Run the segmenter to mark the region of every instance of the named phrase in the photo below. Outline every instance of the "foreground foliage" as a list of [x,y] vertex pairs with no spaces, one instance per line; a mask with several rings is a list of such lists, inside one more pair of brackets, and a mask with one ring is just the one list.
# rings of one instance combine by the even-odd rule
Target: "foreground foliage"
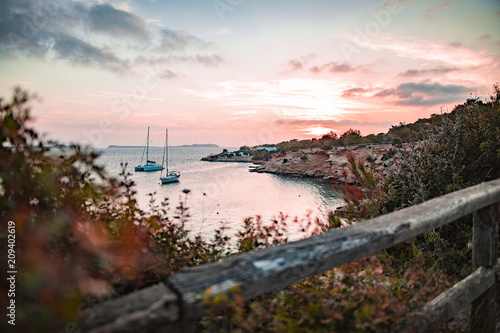
[[[209,330],[250,332],[259,330],[275,332],[291,331],[348,332],[384,332],[393,330],[404,318],[407,313],[418,308],[471,272],[471,257],[472,221],[469,217],[407,241],[383,252],[290,285],[285,290],[258,298],[244,305],[237,296],[231,301],[223,302],[219,299],[212,300],[215,310],[207,323]],[[358,162],[353,155],[348,156],[350,169],[357,181],[357,185],[346,184],[340,188],[347,203],[346,215],[342,216],[349,223],[359,223],[370,218],[420,203],[435,197],[500,177],[500,88],[495,84],[494,92],[489,101],[470,100],[454,109],[451,113],[420,120],[414,124],[393,127],[389,133],[401,135],[399,143],[407,142],[398,149],[398,163],[389,177],[385,178],[374,169],[373,158]],[[337,227],[341,225],[339,216],[330,216],[330,227]],[[455,331],[467,330],[466,324],[449,329]],[[412,135],[404,136],[408,129],[412,129]],[[362,278],[367,274],[371,275],[367,281]]]
[[[54,142],[46,142],[30,127],[29,102],[36,98],[17,88],[11,102],[0,101],[0,215],[5,236],[8,221],[15,222],[16,238],[15,248],[17,273],[16,304],[16,329],[27,332],[46,332],[76,326],[84,308],[98,301],[117,296],[160,281],[182,267],[217,260],[221,253],[215,241],[209,245],[199,238],[191,239],[182,226],[188,215],[187,209],[182,202],[176,209],[171,209],[167,199],[156,205],[153,195],[148,213],[137,207],[134,188],[124,165],[120,180],[110,178],[96,162],[98,156],[91,150],[76,145],[62,148],[54,148]],[[7,243],[4,237],[0,244],[2,254],[7,252]],[[5,279],[1,282],[3,290],[9,289]],[[7,307],[6,298],[1,298],[2,306]]]
[[[326,223],[316,219],[292,220],[283,214],[268,223],[257,216],[245,220],[235,238],[230,240],[226,233],[227,226],[223,223],[210,240],[185,230],[185,223],[189,218],[188,199],[190,190],[185,190],[183,199],[173,209],[167,199],[158,202],[152,192],[148,211],[138,208],[133,184],[124,164],[119,180],[110,178],[97,163],[98,156],[90,150],[77,145],[59,150],[52,148],[30,128],[29,103],[35,97],[17,88],[11,101],[0,100],[0,215],[3,221],[14,221],[16,225],[16,266],[19,272],[16,293],[17,329],[27,332],[78,330],[82,309],[105,299],[116,297],[163,280],[183,267],[221,260],[231,255],[287,242],[291,223],[306,237],[339,227],[344,223],[332,213]],[[399,245],[383,253],[368,257],[290,285],[285,289],[250,300],[242,300],[236,291],[231,297],[206,298],[213,311],[198,324],[199,331],[273,332],[334,331],[346,332],[390,331],[403,321],[406,314],[434,297],[460,277],[468,273],[470,257],[470,221],[464,220]],[[487,102],[469,100],[449,114],[431,117],[431,121],[420,121],[416,137],[424,139],[399,150],[399,164],[390,177],[385,179],[378,175],[368,161],[358,161],[349,156],[351,169],[358,181],[358,187],[346,184],[342,190],[348,206],[347,222],[353,223],[422,202],[431,198],[487,180],[500,177],[500,90],[495,85],[495,95]],[[340,137],[325,137],[321,144],[331,144],[335,141],[351,143],[362,138],[355,129]],[[3,238],[0,244],[2,253],[7,253],[7,243]],[[370,139],[382,141],[385,136],[380,135]],[[4,279],[1,288],[9,289]],[[3,297],[0,306],[7,306]]]

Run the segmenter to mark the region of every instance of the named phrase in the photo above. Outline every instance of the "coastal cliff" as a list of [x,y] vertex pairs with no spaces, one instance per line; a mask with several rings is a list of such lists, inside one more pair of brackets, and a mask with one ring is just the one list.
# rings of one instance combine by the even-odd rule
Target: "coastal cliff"
[[367,158],[371,158],[375,164],[375,169],[386,175],[397,157],[397,148],[391,145],[374,145],[365,147],[342,147],[326,150],[318,148],[306,149],[294,152],[286,152],[274,154],[270,160],[261,162],[263,163],[254,169],[255,172],[264,172],[306,178],[316,178],[331,183],[355,183],[354,176],[349,171],[348,157],[351,152],[358,161],[367,161]]

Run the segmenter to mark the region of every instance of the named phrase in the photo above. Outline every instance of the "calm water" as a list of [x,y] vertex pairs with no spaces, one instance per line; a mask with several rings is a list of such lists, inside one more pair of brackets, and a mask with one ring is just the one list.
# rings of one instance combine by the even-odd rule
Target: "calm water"
[[[330,186],[309,180],[297,179],[277,175],[248,172],[250,163],[222,163],[200,161],[201,157],[214,153],[220,153],[223,148],[174,148],[170,148],[170,168],[181,171],[180,182],[162,185],[159,180],[160,172],[135,172],[134,167],[140,163],[143,150],[138,148],[119,148],[98,150],[101,154],[98,161],[108,172],[111,176],[119,176],[121,162],[127,162],[136,186],[138,203],[141,208],[147,209],[149,200],[148,193],[156,192],[158,201],[164,197],[169,198],[171,209],[175,209],[180,199],[185,197],[181,190],[187,189],[191,191],[186,199],[191,217],[187,227],[197,233],[201,232],[203,236],[213,236],[213,230],[220,226],[220,221],[227,221],[231,228],[227,234],[232,235],[240,228],[245,218],[260,215],[266,223],[282,212],[289,215],[291,220],[296,217],[303,220],[309,212],[314,217],[325,219],[329,211],[343,204],[341,196]],[[149,157],[161,164],[162,148],[152,148]]]

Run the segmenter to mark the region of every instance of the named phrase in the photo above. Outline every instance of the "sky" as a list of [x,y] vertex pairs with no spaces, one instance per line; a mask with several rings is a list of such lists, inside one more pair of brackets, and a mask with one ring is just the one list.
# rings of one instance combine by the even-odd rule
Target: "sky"
[[500,81],[500,0],[468,1],[386,0],[339,1],[325,0],[114,0],[107,1],[32,0],[1,0],[0,5],[0,96],[9,99],[14,87],[19,86],[40,96],[32,103],[33,127],[50,139],[99,147],[111,145],[142,145],[150,125],[152,144],[162,146],[165,127],[169,129],[170,145],[206,143],[235,147],[317,137],[331,131],[341,134],[351,128],[360,130],[363,135],[385,132],[392,126],[447,111],[471,97],[487,98],[492,92],[493,84]]

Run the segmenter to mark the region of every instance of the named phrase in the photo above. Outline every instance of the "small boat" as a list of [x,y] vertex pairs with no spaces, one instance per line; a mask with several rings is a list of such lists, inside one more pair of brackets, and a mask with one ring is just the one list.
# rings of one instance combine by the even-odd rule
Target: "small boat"
[[257,170],[259,167],[259,165],[250,165],[249,168],[249,172],[257,172]]
[[[152,171],[157,171],[162,170],[165,168],[164,167],[156,163],[155,161],[149,160],[149,127],[148,125],[148,130],[145,149],[146,147],[146,164],[143,165],[139,165],[135,167],[135,171],[143,171],[147,172]],[[142,164],[142,160],[144,156],[144,150],[141,159],[141,164]]]
[[168,134],[168,129],[166,129],[166,139],[165,144],[164,157],[162,160],[162,168],[163,166],[163,161],[166,161],[166,174],[164,178],[162,175],[163,171],[161,172],[160,179],[162,184],[173,183],[171,182],[176,182],[179,180],[180,176],[180,172],[176,171],[169,171],[169,155]]

